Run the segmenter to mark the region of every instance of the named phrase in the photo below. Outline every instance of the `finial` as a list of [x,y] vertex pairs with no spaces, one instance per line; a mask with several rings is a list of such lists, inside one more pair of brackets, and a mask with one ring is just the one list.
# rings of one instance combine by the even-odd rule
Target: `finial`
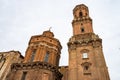
[[50,31],[52,27],[50,27],[49,30]]

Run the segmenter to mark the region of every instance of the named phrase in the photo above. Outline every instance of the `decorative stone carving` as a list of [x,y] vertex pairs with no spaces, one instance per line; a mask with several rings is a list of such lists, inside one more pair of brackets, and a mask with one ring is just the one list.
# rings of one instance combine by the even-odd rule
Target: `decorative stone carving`
[[97,46],[95,47],[100,46],[101,46],[102,41],[103,40],[99,38],[97,34],[96,36],[94,33],[90,33],[86,34],[82,34],[76,35],[71,38],[70,39],[68,43],[68,47],[72,48],[70,47],[74,48],[72,47],[83,46],[90,45],[94,47]]
[[39,62],[25,63],[16,63],[12,64],[11,69],[12,71],[23,70],[37,69],[44,69],[49,70],[53,72],[54,72],[57,77],[57,79],[61,79],[62,75],[58,70],[58,67],[57,66],[53,66],[53,65],[49,63],[49,64],[45,62],[43,62],[37,61]]

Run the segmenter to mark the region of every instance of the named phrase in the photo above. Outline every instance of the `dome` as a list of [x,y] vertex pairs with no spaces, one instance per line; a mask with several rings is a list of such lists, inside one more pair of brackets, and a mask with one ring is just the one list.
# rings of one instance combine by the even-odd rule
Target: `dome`
[[49,29],[48,31],[44,31],[43,34],[43,36],[52,37],[54,37],[53,31],[52,33]]

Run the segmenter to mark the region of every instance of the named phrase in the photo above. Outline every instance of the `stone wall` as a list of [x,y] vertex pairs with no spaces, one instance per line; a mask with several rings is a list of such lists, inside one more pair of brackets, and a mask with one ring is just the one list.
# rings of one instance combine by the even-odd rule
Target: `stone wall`
[[7,75],[10,71],[10,68],[11,64],[16,63],[21,63],[23,61],[23,57],[19,51],[10,51],[6,52],[0,52],[0,80],[5,80],[5,79]]

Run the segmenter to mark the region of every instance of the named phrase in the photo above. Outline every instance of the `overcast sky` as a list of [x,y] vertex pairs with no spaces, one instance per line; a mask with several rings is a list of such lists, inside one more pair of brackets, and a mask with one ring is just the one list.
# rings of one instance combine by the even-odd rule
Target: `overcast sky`
[[72,35],[72,27],[71,23],[73,19],[73,16],[72,11],[75,6],[79,4],[84,4],[88,6],[90,15],[93,20],[93,26],[94,32],[100,36],[102,38],[103,42],[103,50],[105,58],[108,68],[111,80],[119,80],[120,78],[120,30],[119,31],[120,23],[120,0],[0,0],[0,52],[15,50],[19,51],[24,55],[28,45],[29,40],[32,35],[37,35],[42,34],[42,32],[47,30],[51,27],[52,27],[51,31],[54,32],[55,37],[60,40],[61,43],[63,47],[61,56],[60,65],[68,65],[68,54],[67,43],[69,39]]

